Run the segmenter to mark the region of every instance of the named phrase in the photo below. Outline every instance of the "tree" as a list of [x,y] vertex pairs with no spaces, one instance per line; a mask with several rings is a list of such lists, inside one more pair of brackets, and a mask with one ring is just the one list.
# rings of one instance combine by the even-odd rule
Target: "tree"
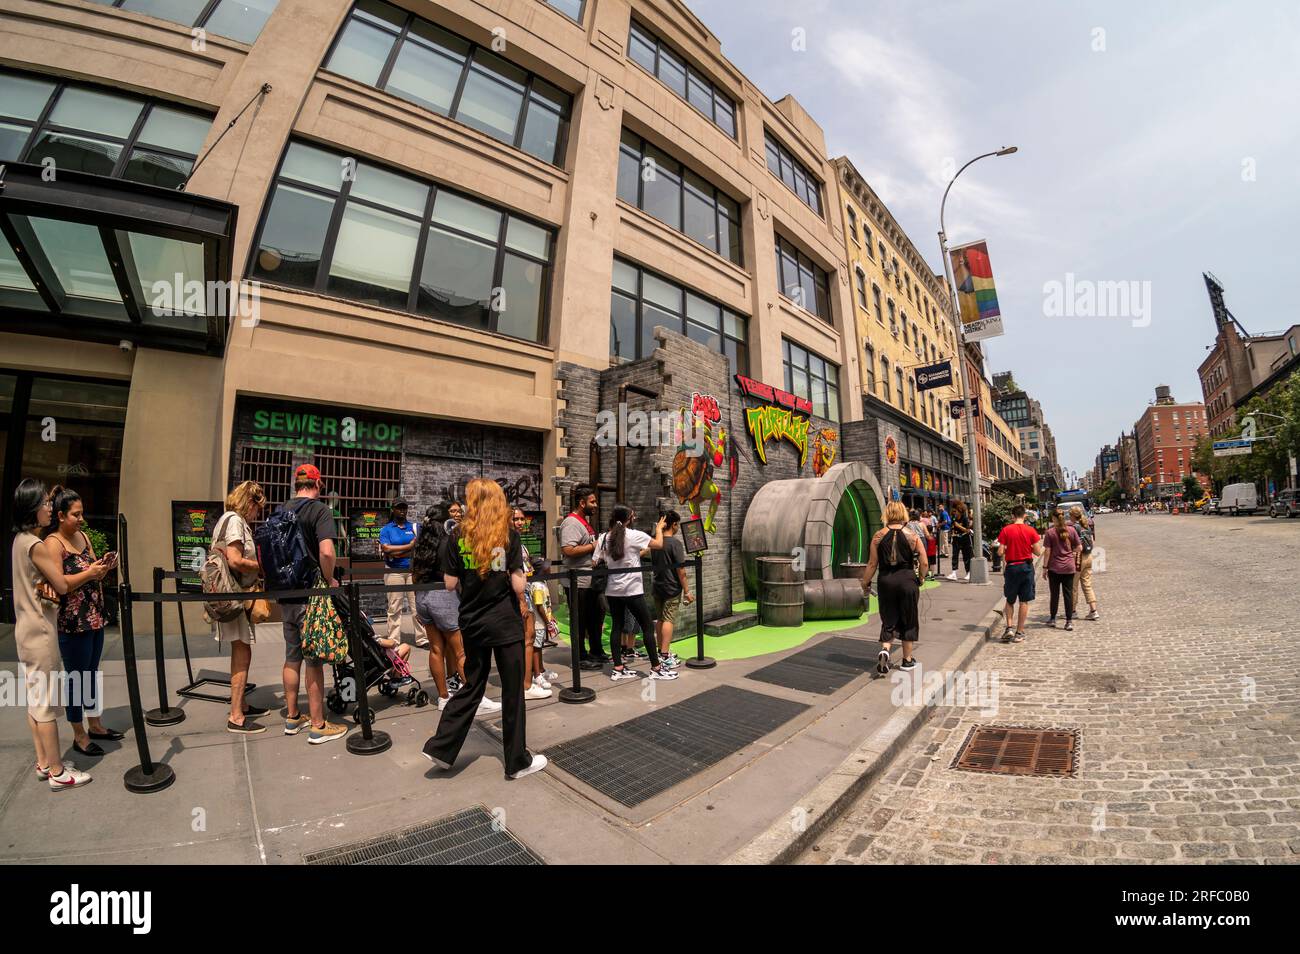
[[1188,475],[1183,478],[1183,497],[1184,503],[1190,504],[1202,498],[1203,494],[1201,485],[1197,478],[1191,475]]

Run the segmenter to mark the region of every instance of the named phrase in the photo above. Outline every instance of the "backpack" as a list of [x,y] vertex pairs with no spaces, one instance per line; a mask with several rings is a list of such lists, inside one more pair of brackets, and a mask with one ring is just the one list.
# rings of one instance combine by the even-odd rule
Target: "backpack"
[[[206,560],[198,570],[204,594],[240,592],[242,588],[235,579],[225,555],[219,547],[210,548]],[[234,599],[205,600],[204,605],[209,617],[215,622],[229,622],[235,619],[245,611],[245,601]],[[220,539],[219,529],[230,515],[226,515],[214,528],[213,539]]]
[[1074,526],[1079,535],[1082,546],[1082,554],[1087,555],[1093,551],[1093,537],[1091,531],[1086,528],[1086,526],[1081,523]]
[[320,573],[316,554],[311,553],[298,518],[299,510],[305,508],[306,503],[297,510],[284,506],[269,517],[255,532],[254,537],[267,591],[305,589],[312,588]]

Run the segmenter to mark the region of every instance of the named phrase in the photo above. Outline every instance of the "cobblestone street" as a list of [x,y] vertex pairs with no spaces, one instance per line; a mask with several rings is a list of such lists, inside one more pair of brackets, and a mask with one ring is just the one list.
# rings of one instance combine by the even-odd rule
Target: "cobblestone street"
[[[993,718],[975,708],[940,710],[901,753],[884,776],[801,857],[800,864],[1145,862],[1294,863],[1300,860],[1300,650],[1295,639],[1300,600],[1294,577],[1300,521],[1221,517],[1113,514],[1098,519],[1098,545],[1106,550],[1107,570],[1094,576],[1102,620],[1077,622],[1074,633],[1046,628],[1047,586],[1040,580],[1025,644],[985,646],[973,666],[998,677],[998,710]],[[950,768],[971,727],[984,723],[1080,729],[1081,751],[1078,778],[1001,777]]]

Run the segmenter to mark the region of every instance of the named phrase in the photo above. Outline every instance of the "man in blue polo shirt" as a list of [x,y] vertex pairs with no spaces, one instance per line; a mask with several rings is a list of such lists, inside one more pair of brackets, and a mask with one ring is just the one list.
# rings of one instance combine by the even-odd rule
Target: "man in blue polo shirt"
[[[380,530],[380,548],[385,560],[386,571],[384,577],[385,585],[412,584],[410,552],[414,549],[417,532],[416,526],[407,522],[408,503],[400,498],[393,502],[390,513],[391,520]],[[388,639],[401,641],[402,612],[414,613],[414,594],[409,592],[389,592],[387,596],[387,607]]]

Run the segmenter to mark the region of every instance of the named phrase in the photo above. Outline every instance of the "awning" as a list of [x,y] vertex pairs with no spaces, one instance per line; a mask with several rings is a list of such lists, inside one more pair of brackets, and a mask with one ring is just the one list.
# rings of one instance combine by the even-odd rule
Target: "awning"
[[114,343],[125,340],[148,347],[219,355],[223,352],[234,298],[231,286],[232,246],[237,210],[234,205],[202,196],[96,175],[13,162],[0,165],[0,330]]

